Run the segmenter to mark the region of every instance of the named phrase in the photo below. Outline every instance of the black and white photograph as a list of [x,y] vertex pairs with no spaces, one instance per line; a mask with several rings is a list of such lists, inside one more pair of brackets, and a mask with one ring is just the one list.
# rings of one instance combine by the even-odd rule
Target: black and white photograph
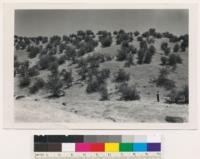
[[86,9],[41,10],[33,9],[21,10],[15,10],[14,23],[14,70],[13,74],[14,78],[14,120],[17,122],[33,123],[58,122],[76,122],[80,123],[84,122],[133,123],[187,123],[189,116],[189,75],[188,71],[189,67],[189,11],[185,9]]

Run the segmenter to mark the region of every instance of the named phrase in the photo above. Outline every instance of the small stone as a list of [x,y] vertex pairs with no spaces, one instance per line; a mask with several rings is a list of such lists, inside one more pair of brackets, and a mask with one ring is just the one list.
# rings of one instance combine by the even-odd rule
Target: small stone
[[165,122],[166,121],[170,123],[183,123],[184,121],[185,120],[181,117],[171,116],[166,116],[165,118]]

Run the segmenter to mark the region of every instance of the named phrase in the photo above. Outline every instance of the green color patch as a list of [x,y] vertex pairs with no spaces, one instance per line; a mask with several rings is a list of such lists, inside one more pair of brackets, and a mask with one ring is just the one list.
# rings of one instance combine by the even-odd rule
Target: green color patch
[[131,143],[120,143],[120,152],[132,152],[133,150],[133,144]]

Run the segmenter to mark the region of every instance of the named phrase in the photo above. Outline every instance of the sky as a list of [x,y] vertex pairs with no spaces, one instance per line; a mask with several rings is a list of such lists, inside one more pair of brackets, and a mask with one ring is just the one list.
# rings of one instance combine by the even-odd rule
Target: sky
[[133,9],[135,10],[15,10],[15,35],[24,36],[36,36],[40,35],[44,36],[61,35],[67,35],[75,32],[79,30],[85,30],[90,29],[95,32],[102,30],[112,31],[122,29],[133,32],[137,30],[143,32],[151,28],[155,28],[159,32],[163,32],[168,31],[174,34],[179,35],[188,33],[188,10],[179,10],[165,9],[160,10],[156,9],[152,10],[139,10]]

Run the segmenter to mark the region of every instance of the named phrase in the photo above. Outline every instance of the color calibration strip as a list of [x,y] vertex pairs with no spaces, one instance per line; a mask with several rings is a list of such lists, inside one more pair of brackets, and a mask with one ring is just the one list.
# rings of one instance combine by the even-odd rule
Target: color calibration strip
[[161,139],[159,135],[135,135],[133,136],[129,135],[125,136],[117,135],[71,135],[67,136],[63,135],[50,135],[40,136],[34,135],[34,146],[35,158],[39,159],[48,158],[47,156],[51,156],[57,159],[69,157],[71,158],[74,156],[83,157],[102,158],[102,155],[105,159],[106,156],[112,158],[112,156],[126,157],[138,159],[142,157],[146,157],[148,159],[147,157],[154,156],[154,158],[159,159],[161,158]]

